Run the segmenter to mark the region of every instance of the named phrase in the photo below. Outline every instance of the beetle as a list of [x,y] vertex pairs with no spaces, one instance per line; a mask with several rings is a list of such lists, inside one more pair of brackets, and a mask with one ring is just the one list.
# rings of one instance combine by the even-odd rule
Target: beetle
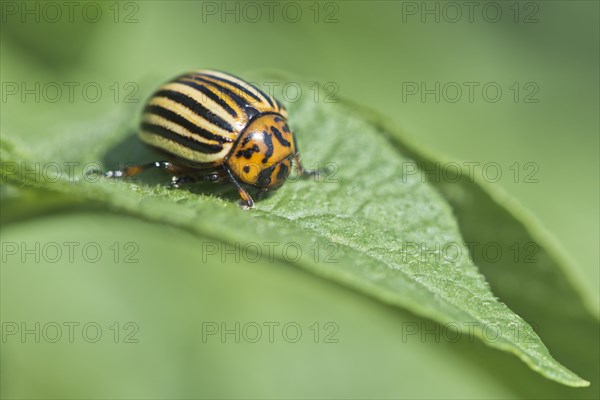
[[219,182],[231,181],[241,197],[241,208],[254,208],[254,201],[243,185],[258,189],[258,195],[281,188],[288,176],[293,162],[299,176],[309,176],[317,174],[317,170],[306,170],[301,162],[296,139],[287,122],[288,112],[280,102],[251,84],[233,75],[215,70],[196,70],[179,76],[159,88],[148,100],[143,110],[138,137],[145,143],[165,154],[168,159],[141,165],[132,166],[119,170],[108,171],[102,175],[108,178],[130,177],[152,168],[164,169],[173,175],[169,187],[177,188],[186,183],[201,181]]

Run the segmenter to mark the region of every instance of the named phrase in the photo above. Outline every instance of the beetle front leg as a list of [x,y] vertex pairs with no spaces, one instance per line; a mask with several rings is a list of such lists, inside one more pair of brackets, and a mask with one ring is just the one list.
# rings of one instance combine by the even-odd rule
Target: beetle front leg
[[239,204],[241,208],[245,209],[249,209],[254,207],[254,202],[252,198],[249,194],[240,184],[237,180],[232,173],[229,168],[226,167],[225,170],[230,180],[234,185],[238,191],[239,194],[242,199]]

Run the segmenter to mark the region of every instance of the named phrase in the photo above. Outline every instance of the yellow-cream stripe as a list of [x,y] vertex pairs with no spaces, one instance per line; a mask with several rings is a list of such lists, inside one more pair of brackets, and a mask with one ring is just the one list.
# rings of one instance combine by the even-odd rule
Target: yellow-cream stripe
[[174,82],[164,85],[161,89],[176,91],[183,94],[193,99],[202,105],[214,114],[218,116],[225,121],[232,125],[236,122],[234,117],[233,117],[228,113],[217,103],[201,92],[191,87],[181,83]]
[[[238,84],[254,94],[258,97],[263,99],[264,102],[268,104],[268,99],[264,96],[252,85],[248,82],[242,80],[231,75],[217,71],[204,70],[200,72],[209,74],[229,80]],[[251,100],[256,101],[255,98]],[[274,104],[276,102],[273,100]]]
[[[202,76],[208,80],[209,80],[218,86],[224,87],[230,90],[240,97],[244,99],[248,104],[256,108],[260,111],[273,110],[272,106],[265,100],[263,96],[258,95],[259,99],[258,101],[245,92],[226,82],[221,81],[214,77],[207,75]],[[223,77],[232,81],[242,83],[244,88],[250,88],[252,87],[249,83],[238,80],[230,76],[221,74],[219,74]],[[253,93],[256,91],[252,91]]]
[[240,131],[244,128],[248,120],[246,112],[229,96],[226,95],[218,90],[217,87],[221,86],[221,82],[215,81],[211,79],[207,76],[202,76],[203,78],[208,79],[213,83],[215,83],[215,86],[210,85],[205,82],[195,79],[195,76],[190,75],[190,77],[182,78],[181,79],[189,80],[202,85],[212,92],[216,96],[226,102],[237,114],[237,118],[230,116],[232,115],[227,114],[229,118],[236,122],[231,123],[235,130]]
[[[177,102],[165,97],[155,96],[147,103],[150,105],[157,105],[170,110],[176,113],[199,127],[218,135],[234,140],[237,136],[237,132],[230,132],[221,128],[200,116],[185,106]],[[171,124],[179,127],[179,125],[170,122],[160,117],[154,116]],[[198,138],[200,137],[194,134],[193,138]],[[183,128],[180,128],[191,134],[191,133]],[[210,141],[211,144],[216,142]]]
[[233,144],[231,143],[227,143],[223,144],[223,149],[220,153],[211,154],[195,151],[187,147],[163,137],[154,133],[143,130],[140,130],[139,135],[142,141],[148,144],[159,148],[176,155],[179,157],[196,162],[205,163],[214,163],[218,164],[229,152]]
[[216,145],[220,145],[222,144],[215,141],[208,140],[202,137],[191,132],[185,128],[175,123],[155,114],[149,113],[144,113],[142,118],[142,122],[146,122],[151,124],[160,126],[173,132],[180,136],[187,137],[196,141],[208,144]]

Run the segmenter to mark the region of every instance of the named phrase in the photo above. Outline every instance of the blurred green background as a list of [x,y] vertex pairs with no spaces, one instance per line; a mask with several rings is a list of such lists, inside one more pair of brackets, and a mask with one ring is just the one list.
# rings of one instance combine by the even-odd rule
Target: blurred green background
[[[218,68],[241,76],[252,71],[282,70],[334,88],[338,97],[349,98],[379,110],[428,147],[463,162],[496,163],[503,174],[497,184],[529,208],[575,259],[583,285],[599,306],[599,262],[599,3],[591,1],[475,2],[472,15],[462,2],[349,1],[345,2],[276,2],[271,15],[265,3],[172,1],[104,2],[76,2],[71,16],[63,3],[55,10],[44,2],[2,2],[1,38],[2,134],[17,134],[28,142],[50,141],[66,127],[81,123],[82,135],[116,115],[137,118],[143,100],[156,83],[195,68]],[[197,236],[117,215],[80,211],[34,218],[2,226],[2,242],[99,242],[104,249],[134,241],[139,247],[134,265],[103,258],[97,263],[49,264],[11,259],[2,266],[2,321],[94,321],[103,328],[103,339],[93,345],[83,340],[61,344],[2,342],[2,390],[5,397],[157,397],[322,397],[469,398],[562,397],[556,386],[531,372],[515,358],[465,340],[455,343],[401,339],[403,323],[431,324],[407,312],[385,306],[333,284],[276,263],[222,263],[218,257],[202,262]],[[295,345],[276,338],[275,343],[238,343],[197,340],[205,321],[299,323],[305,335]],[[313,343],[313,323],[336,323],[338,343]],[[138,343],[123,343],[125,322],[136,322]],[[90,82],[103,89],[98,101],[90,101],[80,89]],[[407,88],[435,88],[439,83],[439,96],[408,93]],[[502,94],[493,102],[482,89],[485,85],[501,88]],[[43,95],[23,94],[22,82],[31,89],[38,81]],[[70,100],[64,82],[78,83]],[[52,81],[64,87],[57,99]],[[472,102],[465,82],[474,82]],[[463,90],[459,99],[453,90],[458,86]],[[325,101],[326,93],[320,92],[317,101]],[[114,344],[114,330],[122,334]]]

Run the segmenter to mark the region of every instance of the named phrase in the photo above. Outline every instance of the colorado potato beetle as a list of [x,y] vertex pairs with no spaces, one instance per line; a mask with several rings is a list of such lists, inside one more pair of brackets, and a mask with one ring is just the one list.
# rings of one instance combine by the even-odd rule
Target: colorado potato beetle
[[107,172],[103,175],[110,178],[131,177],[151,168],[160,168],[173,174],[170,186],[176,188],[185,183],[204,181],[218,182],[229,181],[235,186],[241,198],[240,205],[244,208],[252,208],[255,202],[242,185],[257,188],[259,193],[279,189],[288,177],[293,162],[300,177],[314,175],[317,171],[304,170],[300,159],[296,139],[287,123],[287,111],[278,100],[238,77],[222,72],[210,70],[200,70],[181,75],[160,87],[149,99],[143,111],[139,132],[140,140],[165,154],[168,159]]

